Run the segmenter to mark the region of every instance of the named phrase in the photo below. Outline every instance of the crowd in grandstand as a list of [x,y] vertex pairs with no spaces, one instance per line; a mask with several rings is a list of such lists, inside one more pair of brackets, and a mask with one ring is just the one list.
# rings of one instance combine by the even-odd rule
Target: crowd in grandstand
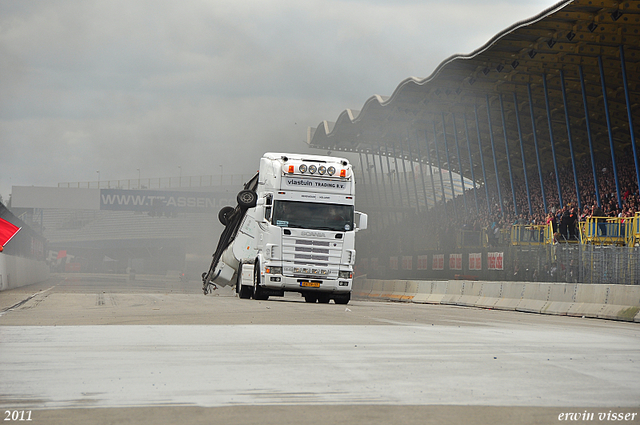
[[[545,212],[538,170],[532,176],[532,170],[528,170],[528,181],[531,206],[530,212],[523,175],[518,178],[514,176],[515,200],[517,204],[517,215],[514,205],[509,181],[501,180],[501,194],[504,207],[501,209],[496,185],[489,183],[489,211],[484,188],[467,191],[466,196],[467,209],[465,210],[463,197],[459,196],[453,201],[448,201],[446,205],[437,205],[436,210],[441,213],[445,211],[449,226],[471,230],[479,230],[483,228],[507,228],[514,224],[542,224],[555,223],[554,228],[567,237],[571,236],[570,232],[574,223],[592,216],[599,217],[633,217],[636,212],[640,212],[640,199],[638,192],[633,154],[630,148],[628,153],[616,159],[620,192],[621,206],[619,203],[611,160],[596,160],[596,175],[599,191],[600,203],[597,199],[590,156],[586,156],[576,163],[577,181],[581,201],[578,205],[573,169],[570,163],[558,170],[563,203],[561,209],[558,195],[555,171],[545,172],[543,178],[547,208]],[[475,207],[475,196],[478,196],[479,212]]]
[[[500,186],[503,205],[501,209],[495,180],[488,183],[489,197],[488,203],[484,186],[464,192],[467,203],[461,194],[454,200],[448,200],[445,204],[438,202],[434,208],[420,214],[399,216],[392,214],[382,217],[382,222],[375,233],[366,236],[375,239],[381,244],[397,252],[449,248],[456,246],[458,230],[484,231],[489,235],[497,235],[515,224],[536,225],[554,224],[554,233],[565,239],[577,238],[577,223],[589,217],[633,217],[636,212],[640,212],[640,201],[632,152],[630,147],[626,153],[615,158],[622,205],[619,205],[611,158],[603,155],[596,159],[596,176],[600,203],[597,199],[590,155],[585,155],[576,163],[577,179],[581,202],[578,206],[572,163],[562,164],[558,171],[563,204],[561,209],[558,195],[555,170],[546,170],[543,175],[546,203],[546,212],[540,187],[540,179],[536,166],[528,169],[528,182],[531,201],[531,213],[523,174],[514,173],[514,183],[517,213],[514,207],[510,181],[503,179]],[[372,240],[372,246],[381,246]],[[479,202],[476,209],[476,196]],[[480,170],[475,175],[482,175]]]

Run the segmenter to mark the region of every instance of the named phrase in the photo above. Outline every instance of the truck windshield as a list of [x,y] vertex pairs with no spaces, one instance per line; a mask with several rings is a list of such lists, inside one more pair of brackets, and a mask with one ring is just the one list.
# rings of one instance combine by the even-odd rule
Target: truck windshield
[[318,230],[341,231],[349,231],[354,229],[354,205],[329,204],[291,201],[274,201],[274,211],[272,223],[281,227],[301,228]]

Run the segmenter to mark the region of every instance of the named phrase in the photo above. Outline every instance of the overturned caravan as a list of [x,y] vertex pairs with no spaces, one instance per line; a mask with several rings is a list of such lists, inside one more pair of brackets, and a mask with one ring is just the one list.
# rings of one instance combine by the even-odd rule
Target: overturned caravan
[[300,292],[307,302],[327,303],[332,299],[339,304],[347,304],[350,299],[355,259],[355,232],[367,228],[367,215],[355,211],[355,190],[354,173],[347,159],[324,156],[274,153],[266,153],[261,159],[259,172],[247,182],[237,196],[237,207],[224,207],[219,213],[219,219],[225,227],[217,246],[209,272],[203,273],[203,290],[206,295],[213,285],[234,286],[239,297],[265,300],[272,296],[283,296],[285,291]]

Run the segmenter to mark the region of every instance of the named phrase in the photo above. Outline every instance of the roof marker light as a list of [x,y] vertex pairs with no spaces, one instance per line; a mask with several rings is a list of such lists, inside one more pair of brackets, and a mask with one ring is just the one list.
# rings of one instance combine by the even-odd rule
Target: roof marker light
[[344,169],[343,168],[340,172],[340,177],[346,177],[346,170]]
[[288,173],[293,174],[295,172],[295,168],[294,165],[289,165],[288,169]]

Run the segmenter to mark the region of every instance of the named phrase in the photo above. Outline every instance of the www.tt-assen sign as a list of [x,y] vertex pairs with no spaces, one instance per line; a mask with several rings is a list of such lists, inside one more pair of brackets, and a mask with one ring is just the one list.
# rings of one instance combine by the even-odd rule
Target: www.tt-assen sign
[[206,212],[217,213],[219,207],[216,193],[200,192],[168,191],[138,190],[100,189],[100,210],[133,211],[147,212],[151,211],[164,212],[181,212],[202,213]]
[[283,177],[283,188],[287,188],[299,190],[306,190],[316,192],[333,192],[350,193],[351,186],[351,182],[345,181],[328,180],[304,178],[288,177]]

